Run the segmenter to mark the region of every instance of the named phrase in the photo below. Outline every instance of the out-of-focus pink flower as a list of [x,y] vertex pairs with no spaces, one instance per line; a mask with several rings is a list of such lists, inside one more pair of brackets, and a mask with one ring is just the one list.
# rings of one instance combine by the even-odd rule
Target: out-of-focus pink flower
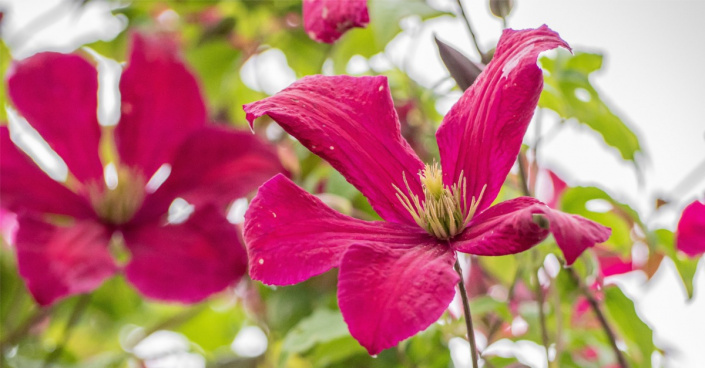
[[[245,195],[282,169],[273,150],[248,133],[207,124],[206,110],[196,79],[179,58],[175,42],[169,37],[134,35],[129,60],[120,82],[122,116],[114,132],[117,178],[108,186],[99,152],[100,139],[105,139],[97,120],[97,71],[88,61],[77,55],[42,53],[13,64],[8,73],[8,90],[15,107],[65,162],[71,174],[66,184],[52,180],[12,143],[7,126],[0,127],[0,207],[17,214],[19,226],[15,242],[19,271],[37,302],[46,305],[69,295],[92,291],[119,269],[108,247],[117,232],[132,255],[124,270],[127,279],[145,296],[168,301],[196,302],[238,280],[246,272],[247,259],[236,228],[225,219],[225,210],[230,201]],[[168,223],[166,213],[175,198],[184,198],[196,208],[184,222]],[[155,190],[145,185],[162,164],[170,164],[171,172],[167,180]]]
[[364,28],[369,22],[369,18],[367,6],[367,0],[303,0],[303,7],[304,28],[309,37],[317,42],[332,43],[339,39],[345,32],[352,28],[357,27]]
[[687,206],[683,211],[677,227],[676,238],[676,247],[690,257],[697,257],[705,253],[705,204],[696,200]]
[[540,52],[567,44],[553,31],[544,26],[538,29],[520,31],[504,30],[493,60],[446,116],[436,135],[440,151],[442,168],[436,164],[424,165],[400,134],[400,126],[385,77],[312,76],[301,80],[274,96],[245,106],[250,123],[260,116],[267,114],[310,150],[325,159],[365,195],[379,215],[386,221],[370,222],[348,217],[334,211],[280,174],[261,186],[246,215],[244,235],[250,259],[250,275],[266,284],[291,285],[339,266],[338,303],[351,333],[371,354],[376,354],[425,328],[438,319],[451,302],[459,277],[453,268],[457,251],[480,255],[503,255],[521,252],[537,244],[552,231],[569,264],[573,262],[583,250],[607,239],[611,230],[589,220],[553,210],[534,198],[521,197],[491,206],[518,155],[522,140],[542,90],[543,76],[535,62]]
[[18,225],[16,215],[0,207],[0,235],[3,239],[5,243],[9,245],[13,245],[14,243]]

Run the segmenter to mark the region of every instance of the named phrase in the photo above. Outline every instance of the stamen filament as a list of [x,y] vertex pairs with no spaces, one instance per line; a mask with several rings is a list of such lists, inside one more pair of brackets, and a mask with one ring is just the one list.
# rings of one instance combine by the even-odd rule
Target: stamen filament
[[430,234],[442,240],[447,240],[462,232],[468,225],[478,207],[486,186],[483,187],[478,198],[472,198],[466,203],[467,184],[462,171],[458,182],[450,187],[445,186],[442,181],[442,171],[436,162],[431,165],[427,165],[419,175],[424,194],[424,200],[420,201],[418,196],[412,191],[404,172],[403,178],[408,194],[404,193],[399,187],[393,184],[397,198],[405,209],[409,212],[416,223]]

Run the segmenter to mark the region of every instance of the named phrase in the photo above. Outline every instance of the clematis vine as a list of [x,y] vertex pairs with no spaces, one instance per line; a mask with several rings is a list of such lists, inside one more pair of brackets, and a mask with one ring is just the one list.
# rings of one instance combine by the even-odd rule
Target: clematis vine
[[705,253],[705,203],[696,200],[688,205],[683,211],[677,227],[676,236],[676,248],[690,257],[697,257]]
[[315,76],[304,78],[274,96],[244,106],[251,125],[258,116],[268,115],[310,150],[325,159],[363,193],[384,221],[363,221],[337,213],[280,174],[261,186],[246,214],[244,236],[250,262],[250,276],[267,284],[290,285],[339,267],[338,304],[351,333],[370,354],[375,354],[424,329],[440,317],[454,297],[454,289],[460,278],[454,267],[457,252],[489,256],[513,254],[529,249],[552,233],[570,265],[587,248],[608,238],[611,230],[584,218],[554,210],[534,198],[522,197],[492,205],[519,152],[522,140],[537,103],[543,82],[542,72],[535,63],[540,52],[558,47],[569,47],[555,32],[544,26],[530,30],[504,30],[493,60],[445,117],[436,135],[440,152],[440,163],[424,164],[401,136],[399,123],[385,77]]
[[[121,118],[114,130],[101,128],[97,119],[98,72],[90,62],[75,54],[42,53],[12,64],[7,79],[9,96],[18,111],[64,161],[70,172],[68,180],[62,183],[52,179],[11,141],[12,132],[6,126],[0,127],[0,207],[17,215],[18,229],[14,240],[19,271],[37,302],[45,306],[67,296],[91,291],[122,268],[111,254],[115,243],[124,243],[131,257],[123,269],[126,277],[144,296],[167,301],[196,302],[238,280],[246,271],[247,259],[237,228],[226,220],[226,207],[232,200],[245,195],[282,169],[274,151],[249,133],[207,124],[206,108],[196,79],[180,59],[175,41],[165,36],[146,36],[134,34],[130,56],[120,82]],[[167,212],[176,197],[188,201],[196,210],[184,221],[168,221]],[[114,147],[111,162],[117,177],[109,180],[98,147]],[[165,163],[172,169],[168,178],[157,189],[149,180]]]
[[303,0],[303,8],[304,28],[309,37],[317,42],[328,43],[333,43],[339,39],[346,31],[356,27],[364,28],[369,22],[369,17],[367,5],[367,0]]

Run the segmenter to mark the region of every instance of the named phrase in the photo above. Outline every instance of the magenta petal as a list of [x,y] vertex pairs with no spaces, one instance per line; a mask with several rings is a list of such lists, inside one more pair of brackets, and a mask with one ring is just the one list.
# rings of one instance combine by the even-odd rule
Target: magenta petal
[[176,153],[169,178],[147,201],[138,217],[160,215],[166,212],[172,200],[178,196],[197,206],[207,203],[217,204],[224,210],[232,201],[249,193],[276,174],[284,170],[273,147],[266,144],[250,133],[214,126],[207,126],[190,136],[179,148]]
[[563,193],[567,190],[567,183],[560,178],[557,174],[550,170],[546,170],[550,178],[552,186],[552,195],[550,199],[546,204],[551,208],[558,208],[559,202]]
[[533,214],[538,213],[536,205],[545,206],[539,201],[530,197],[520,197],[502,202],[487,209],[474,217],[466,230],[459,236],[452,240],[453,247],[460,252],[486,256],[496,256],[520,253],[534,246],[546,238],[549,232],[534,222]]
[[18,214],[27,212],[57,214],[67,215],[79,218],[88,218],[95,214],[87,202],[60,183],[52,179],[37,166],[30,158],[17,148],[11,140],[7,126],[2,126],[0,130],[0,206]]
[[185,66],[178,54],[175,40],[167,37],[133,35],[132,48],[127,67],[122,75],[120,83],[122,117],[115,131],[116,145],[123,163],[135,167],[141,167],[146,177],[150,177],[162,164],[168,162],[179,144],[194,131],[205,125],[207,117],[205,105],[195,77]]
[[372,243],[352,245],[344,255],[340,267],[338,289],[338,301],[340,309],[353,337],[373,355],[392,346],[426,328],[441,316],[453,299],[455,293],[454,286],[460,279],[453,267],[455,260],[454,252],[444,244],[394,244]]
[[568,265],[570,265],[588,248],[593,247],[595,244],[605,242],[611,235],[611,229],[592,221],[577,215],[574,215],[551,209],[541,203],[538,207],[548,219],[550,226],[550,230],[554,237],[565,258]]
[[80,56],[46,52],[38,54],[24,60],[14,63],[8,72],[8,93],[17,109],[66,163],[72,174],[80,181],[85,183],[90,180],[102,180],[103,168],[98,156],[98,147],[101,133],[97,118],[97,95],[98,85],[96,68]]
[[363,221],[345,216],[331,209],[314,196],[306,192],[282,175],[278,175],[261,186],[245,216],[244,235],[250,261],[250,277],[268,284],[281,285],[291,285],[339,266],[341,257],[351,244],[369,241],[396,244],[428,242],[430,237],[418,227],[392,223]]
[[471,221],[467,230],[457,238],[453,240],[453,245],[456,250],[467,253],[479,255],[503,255],[519,253],[532,247],[542,241],[548,235],[549,231],[553,234],[559,247],[562,251],[568,265],[572,264],[584,250],[608,239],[611,233],[610,229],[580,216],[568,214],[551,209],[541,202],[531,197],[521,197],[502,202],[482,212]]
[[100,223],[89,221],[78,221],[69,226],[59,226],[50,224],[33,217],[20,217],[15,246],[17,253],[19,272],[26,282],[29,290],[40,305],[48,305],[60,298],[75,294],[89,292],[101,285],[103,281],[113,275],[117,269],[108,250],[110,234]]
[[705,252],[705,204],[698,201],[694,201],[684,209],[678,224],[676,235],[676,248],[691,257],[697,257]]
[[346,177],[348,181],[364,194],[381,217],[388,221],[416,224],[396,196],[395,185],[407,193],[403,178],[404,173],[414,193],[424,199],[417,173],[423,168],[423,164],[406,141],[402,138],[398,119],[388,87],[386,77],[310,76],[302,79],[276,95],[244,106],[251,125],[257,117],[267,114],[310,150],[325,159]]
[[543,76],[536,63],[539,53],[559,46],[570,48],[558,35],[544,25],[538,29],[517,31],[505,29],[493,58],[472,86],[450,110],[436,134],[440,152],[444,181],[448,185],[458,182],[461,172],[466,177],[468,197],[478,197],[485,185],[487,186],[478,209],[483,210],[493,202],[517,156],[526,130],[537,104],[543,85]]
[[195,303],[223,289],[239,280],[246,271],[247,263],[246,253],[241,243],[237,229],[213,205],[196,210],[183,224],[170,224],[162,226],[156,223],[146,224],[138,228],[124,231],[125,242],[132,255],[132,259],[125,269],[126,278],[144,295],[156,299],[189,303]]
[[319,42],[332,43],[339,39],[346,31],[355,27],[364,28],[369,22],[369,16],[367,6],[367,0],[303,0],[303,7],[304,28],[309,37],[314,40]]

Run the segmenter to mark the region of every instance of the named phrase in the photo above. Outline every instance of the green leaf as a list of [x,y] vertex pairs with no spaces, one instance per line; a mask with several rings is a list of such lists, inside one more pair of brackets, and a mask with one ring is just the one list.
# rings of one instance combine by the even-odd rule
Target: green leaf
[[629,356],[637,363],[635,366],[644,367],[651,367],[651,356],[655,348],[653,341],[653,334],[651,328],[638,317],[633,303],[617,286],[604,289],[605,295],[605,304],[611,325],[617,327],[619,334],[626,342],[628,349]]
[[675,247],[674,236],[673,232],[665,229],[659,229],[654,232],[657,242],[658,250],[663,251],[674,263],[681,279],[689,300],[693,298],[693,281],[697,268],[699,258],[691,258],[682,253],[677,251]]
[[284,339],[282,349],[287,352],[294,353],[299,353],[307,351],[317,344],[330,341],[336,339],[349,335],[348,328],[339,312],[326,309],[317,309],[308,317],[302,320],[288,333]]
[[[423,20],[446,14],[431,7],[425,2],[420,0],[378,0],[369,2],[369,9],[371,24],[378,46],[384,46],[396,36],[401,30],[398,22],[403,18],[412,15],[420,17]],[[375,22],[374,20],[380,20]]]
[[331,340],[317,345],[309,357],[312,362],[314,362],[314,367],[326,367],[344,361],[349,358],[356,355],[367,355],[366,350],[350,335],[344,337]]
[[610,108],[601,98],[598,92],[590,83],[589,76],[592,72],[599,70],[602,65],[602,55],[582,52],[576,52],[573,57],[567,52],[558,52],[554,59],[546,57],[541,58],[541,65],[549,74],[544,76],[545,85],[539,101],[539,106],[553,110],[565,119],[575,119],[599,133],[603,138],[606,144],[618,150],[622,158],[637,164],[635,160],[638,153],[642,151],[637,136]]
[[360,55],[367,58],[383,51],[387,44],[402,30],[399,24],[400,20],[411,15],[419,16],[423,20],[448,14],[434,9],[421,0],[378,0],[370,2],[368,6],[370,17],[373,21],[364,29],[355,29],[347,33],[334,44],[332,55],[335,73],[344,75],[348,61],[353,55]]
[[[613,250],[620,252],[624,255],[630,254],[631,248],[633,241],[631,234],[632,229],[635,224],[644,230],[645,227],[638,213],[628,205],[615,200],[611,196],[601,189],[594,187],[573,187],[566,190],[562,195],[560,203],[560,209],[567,213],[576,214],[597,222],[612,229],[612,233],[609,239],[605,242],[607,247]],[[611,209],[605,212],[596,212],[588,209],[588,201],[604,201],[611,206]]]
[[231,89],[230,84],[233,75],[239,79],[240,55],[240,51],[234,48],[223,39],[218,39],[193,47],[186,49],[186,58],[189,65],[195,69],[200,83],[203,87],[208,102],[214,107],[228,106],[234,103],[242,104],[246,101],[232,100],[232,94],[227,92]]
[[471,313],[475,319],[477,318],[491,312],[495,312],[502,318],[506,321],[510,321],[512,319],[512,315],[506,302],[501,302],[489,296],[483,296],[474,298],[470,302],[470,307]]
[[222,346],[229,346],[233,341],[240,327],[245,319],[243,308],[225,308],[227,309],[207,307],[200,311],[196,316],[192,317],[176,329],[176,331],[182,333],[191,341],[197,344],[206,351],[211,352]]
[[507,286],[511,285],[515,278],[518,268],[516,257],[512,255],[507,256],[485,257],[478,257],[483,268],[493,276],[499,280],[500,280],[503,285]]

